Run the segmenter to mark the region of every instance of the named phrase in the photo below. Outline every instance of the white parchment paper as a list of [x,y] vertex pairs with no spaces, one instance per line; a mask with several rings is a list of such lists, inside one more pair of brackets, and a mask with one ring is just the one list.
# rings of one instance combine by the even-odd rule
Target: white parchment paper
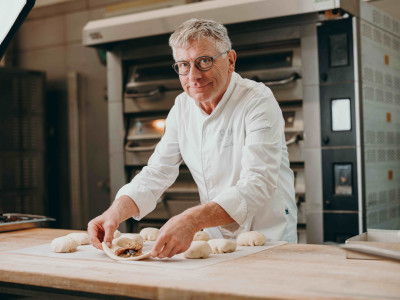
[[[203,267],[222,262],[235,259],[269,249],[285,244],[287,242],[280,241],[276,242],[268,242],[263,246],[238,246],[236,251],[232,253],[218,254],[211,254],[208,258],[202,259],[185,259],[181,253],[171,258],[160,259],[156,258],[151,258],[139,261],[115,261],[110,258],[101,250],[95,248],[91,245],[78,246],[77,251],[72,253],[54,253],[51,251],[50,244],[45,244],[11,251],[10,253],[56,258],[79,260],[93,260],[108,261],[114,263],[132,264],[177,269],[193,269]],[[152,248],[154,242],[145,242],[143,249],[143,253],[146,252]]]

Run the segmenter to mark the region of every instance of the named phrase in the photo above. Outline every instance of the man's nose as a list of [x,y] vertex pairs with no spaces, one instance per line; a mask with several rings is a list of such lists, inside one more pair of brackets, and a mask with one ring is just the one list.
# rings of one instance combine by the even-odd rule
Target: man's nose
[[200,70],[198,69],[194,63],[193,64],[190,69],[189,72],[188,77],[189,75],[189,80],[191,81],[195,81],[200,78],[201,78],[202,75]]

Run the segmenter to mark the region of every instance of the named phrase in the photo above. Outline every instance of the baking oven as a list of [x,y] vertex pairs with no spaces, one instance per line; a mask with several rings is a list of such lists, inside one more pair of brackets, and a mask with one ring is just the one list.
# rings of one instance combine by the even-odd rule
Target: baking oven
[[[320,243],[327,241],[341,242],[347,237],[363,230],[367,224],[384,228],[399,224],[400,218],[393,212],[400,211],[398,203],[384,200],[398,191],[394,175],[394,155],[380,155],[377,160],[371,153],[394,153],[399,151],[393,144],[395,134],[391,127],[394,108],[389,112],[383,105],[392,105],[394,97],[400,94],[398,87],[392,86],[398,77],[393,62],[398,60],[399,30],[398,22],[376,10],[363,1],[355,0],[338,1],[286,0],[286,5],[277,6],[273,0],[238,0],[234,1],[205,1],[152,12],[89,22],[84,29],[84,45],[107,49],[110,143],[110,158],[111,196],[141,168],[160,136],[141,138],[135,133],[145,119],[151,123],[166,116],[181,88],[177,77],[170,66],[173,62],[168,44],[168,37],[182,22],[192,17],[213,19],[226,25],[234,48],[238,54],[236,71],[243,77],[262,82],[271,88],[282,110],[285,121],[285,133],[291,167],[295,175],[296,200],[298,205],[298,222],[299,242]],[[197,194],[189,173],[185,179],[177,181],[173,199],[187,199]],[[172,187],[160,200],[160,212],[154,212],[152,220],[162,220],[178,212],[164,204]],[[194,193],[183,192],[181,182],[186,182]],[[385,116],[386,122],[378,123],[376,116]],[[376,206],[378,196],[385,207]],[[382,57],[381,66],[377,64],[376,57]],[[366,171],[371,170],[380,176],[374,176]],[[184,178],[185,168],[183,164],[181,173]]]
[[[125,145],[125,164],[128,175],[128,178],[132,178],[138,174],[141,168],[145,166],[164,132],[166,115],[154,113],[149,110],[150,115],[146,116],[131,116],[127,118],[128,128]],[[158,200],[156,209],[139,222],[132,221],[128,222],[131,226],[130,231],[134,232],[138,232],[145,227],[160,227],[170,218],[178,214],[191,207],[200,203],[197,187],[184,162],[180,168],[179,176],[173,185],[165,191],[165,193]]]
[[[138,174],[147,163],[151,155],[154,151],[164,132],[165,126],[165,120],[176,98],[182,91],[178,77],[171,67],[173,61],[171,55],[165,56],[152,52],[149,58],[147,51],[139,55],[131,57],[124,64],[125,71],[124,100],[123,108],[126,133],[124,140],[124,163],[126,175],[129,180]],[[170,218],[200,203],[197,187],[189,171],[183,161],[177,180],[158,200],[155,210],[149,214],[139,222],[131,220],[128,223],[132,232],[136,232],[145,227],[160,227]]]
[[168,111],[173,105],[176,97],[182,90],[180,83],[175,72],[171,67],[173,62],[171,57],[161,57],[152,58],[150,62],[146,62],[146,58],[142,57],[143,61],[137,60],[128,63],[126,71],[127,73],[124,95],[124,113],[139,113],[159,111]]
[[[126,131],[124,142],[124,168],[129,179],[134,177],[148,161],[163,133],[165,120],[169,110],[173,105],[176,97],[183,91],[178,77],[171,67],[173,61],[169,49],[162,48],[158,53],[154,51],[126,51],[126,60],[122,62],[124,78],[123,100],[124,120]],[[233,46],[238,56],[235,70],[243,77],[261,82],[271,88],[282,109],[285,122],[285,132],[290,160],[296,179],[296,199],[300,210],[305,198],[304,171],[304,161],[302,153],[304,128],[302,107],[303,93],[300,35],[289,34],[289,38],[282,38],[282,33],[288,30],[266,30],[269,39],[260,44],[246,38],[246,34],[233,34],[232,38]],[[148,226],[160,227],[167,219],[200,202],[197,187],[184,163],[180,168],[180,174],[175,182],[158,201],[156,209],[139,222],[133,222],[134,230]]]
[[305,242],[306,238],[305,234],[306,222],[305,196],[306,194],[304,172],[304,162],[303,151],[304,143],[303,139],[304,133],[303,108],[303,92],[301,46],[301,36],[291,36],[286,40],[281,37],[282,29],[270,30],[266,32],[271,38],[276,37],[276,40],[270,40],[264,43],[255,43],[243,44],[244,37],[239,35],[234,35],[233,43],[238,45],[238,48],[234,47],[238,54],[236,70],[242,77],[251,79],[263,83],[271,89],[282,110],[283,117],[285,121],[285,134],[291,167],[294,173],[295,181],[296,202],[298,209],[298,238],[300,242]]
[[125,145],[125,164],[128,166],[142,166],[146,165],[151,154],[155,149],[156,146],[163,134],[165,125],[165,115],[154,115],[149,117],[131,117],[127,118],[128,128]]
[[[399,80],[395,62],[399,60],[400,33],[398,21],[374,8],[364,1],[354,0],[339,1],[285,0],[283,5],[276,5],[273,0],[239,0],[235,1],[204,1],[157,11],[89,22],[84,29],[83,39],[85,45],[107,49],[110,142],[111,192],[113,198],[117,191],[134,174],[123,171],[138,167],[128,165],[128,157],[142,147],[153,147],[153,141],[140,145],[126,133],[134,126],[128,119],[149,116],[150,111],[167,113],[181,90],[177,76],[169,66],[173,63],[168,45],[168,37],[182,22],[192,17],[212,19],[226,25],[234,48],[238,54],[236,71],[244,77],[264,83],[271,88],[281,107],[285,121],[285,132],[291,166],[295,174],[296,199],[298,204],[298,222],[299,242],[316,243],[339,242],[368,228],[380,228],[393,229],[400,224],[400,207],[394,196],[400,192],[395,176],[399,161],[392,153],[399,153],[399,134],[395,135],[394,121],[398,115],[392,99],[400,99],[399,85],[392,85]],[[123,147],[134,150],[128,153]]]

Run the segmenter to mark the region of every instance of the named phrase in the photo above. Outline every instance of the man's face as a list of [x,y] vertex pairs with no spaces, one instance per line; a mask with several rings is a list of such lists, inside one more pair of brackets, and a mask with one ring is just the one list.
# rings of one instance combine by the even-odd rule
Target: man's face
[[180,81],[184,91],[200,105],[214,104],[216,106],[222,97],[229,84],[231,74],[234,70],[236,55],[235,51],[231,50],[226,55],[222,55],[215,59],[214,58],[213,67],[207,71],[202,71],[196,68],[193,61],[200,56],[208,56],[213,57],[220,53],[215,47],[215,44],[206,39],[192,40],[186,48],[180,47],[175,49],[175,57],[176,61],[184,60],[190,62],[190,72],[186,75],[179,75]]

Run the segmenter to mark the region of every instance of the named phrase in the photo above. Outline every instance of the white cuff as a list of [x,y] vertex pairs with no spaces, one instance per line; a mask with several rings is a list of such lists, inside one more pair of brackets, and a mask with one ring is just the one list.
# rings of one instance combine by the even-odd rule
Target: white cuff
[[135,216],[132,216],[134,219],[139,220],[154,210],[157,204],[157,200],[152,193],[152,192],[145,188],[141,188],[141,185],[135,185],[135,188],[132,188],[131,183],[128,183],[121,188],[118,192],[115,199],[119,198],[123,195],[129,196],[133,200],[137,206],[139,210],[139,214]]
[[247,216],[247,204],[245,200],[241,196],[239,192],[236,187],[232,187],[221,193],[215,198],[212,201],[220,205],[231,217],[235,222],[241,226],[245,223]]

